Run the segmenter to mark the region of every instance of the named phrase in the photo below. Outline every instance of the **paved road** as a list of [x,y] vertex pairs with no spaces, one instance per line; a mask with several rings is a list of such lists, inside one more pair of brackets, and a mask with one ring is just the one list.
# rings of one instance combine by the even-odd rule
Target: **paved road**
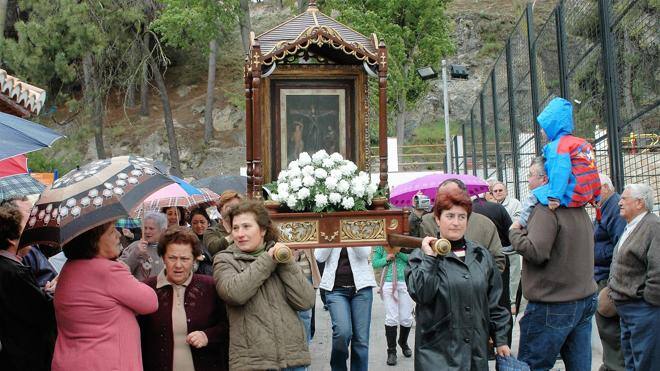
[[[384,331],[384,308],[381,298],[374,292],[374,298],[372,310],[372,317],[370,335],[369,365],[372,370],[414,370],[413,358],[404,358],[398,348],[398,365],[391,367],[386,365],[386,343]],[[311,371],[331,371],[329,363],[330,358],[332,334],[329,312],[322,310],[323,306],[317,291],[316,332],[310,348],[312,359]],[[601,364],[602,352],[601,344],[596,332],[596,327],[594,321],[592,337],[592,371],[597,371]],[[517,355],[519,336],[519,326],[515,324],[513,336],[513,353]],[[562,361],[558,360],[553,370],[565,370]],[[414,325],[410,335],[409,346],[414,347]],[[490,363],[490,369],[495,370],[494,362]]]

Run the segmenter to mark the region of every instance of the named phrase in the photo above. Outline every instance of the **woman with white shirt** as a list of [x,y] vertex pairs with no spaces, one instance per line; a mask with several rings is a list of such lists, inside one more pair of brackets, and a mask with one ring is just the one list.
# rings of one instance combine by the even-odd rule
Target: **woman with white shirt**
[[332,248],[316,249],[315,254],[316,260],[321,263],[325,262],[325,267],[319,288],[327,290],[326,299],[332,322],[333,336],[331,358],[330,363],[332,370],[347,370],[347,362],[350,344],[351,370],[368,370],[369,336],[373,295],[372,288],[376,286],[373,269],[368,259],[371,252],[371,247],[354,247],[352,248]]

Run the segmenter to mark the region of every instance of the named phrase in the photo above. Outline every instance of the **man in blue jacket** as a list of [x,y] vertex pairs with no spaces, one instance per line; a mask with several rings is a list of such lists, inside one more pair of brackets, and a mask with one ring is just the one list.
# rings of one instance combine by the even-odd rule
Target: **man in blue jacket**
[[[595,255],[594,278],[598,285],[599,291],[607,286],[613,254],[613,250],[620,238],[626,225],[626,221],[620,216],[619,205],[620,195],[616,192],[611,180],[608,175],[599,174],[601,186],[601,200],[599,204],[599,210],[594,225]],[[621,349],[621,342],[619,318],[616,314],[612,317],[606,317],[596,312],[596,322],[603,349],[603,363],[601,370],[614,371],[625,370],[624,361]]]

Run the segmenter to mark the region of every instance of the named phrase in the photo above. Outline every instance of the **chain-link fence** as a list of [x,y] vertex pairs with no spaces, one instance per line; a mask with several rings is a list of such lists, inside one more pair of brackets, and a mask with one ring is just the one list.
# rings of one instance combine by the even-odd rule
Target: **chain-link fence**
[[476,98],[467,120],[454,140],[454,171],[503,180],[519,199],[527,195],[527,169],[533,157],[539,154],[546,141],[534,119],[552,98],[559,96],[570,100],[574,107],[575,135],[588,139],[593,145],[599,170],[611,177],[616,188],[621,191],[625,184],[647,183],[655,190],[656,208],[660,205],[660,74],[660,7],[655,0],[561,0],[542,24],[535,25],[534,8],[530,3],[517,22],[502,52]]

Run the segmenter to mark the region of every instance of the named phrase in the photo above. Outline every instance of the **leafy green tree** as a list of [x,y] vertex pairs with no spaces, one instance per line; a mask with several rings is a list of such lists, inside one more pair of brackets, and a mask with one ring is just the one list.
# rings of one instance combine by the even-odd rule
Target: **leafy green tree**
[[17,39],[3,39],[0,45],[0,60],[18,75],[37,85],[47,87],[49,91],[58,93],[50,95],[52,99],[66,99],[70,97],[69,93],[78,86],[83,85],[85,105],[88,111],[90,124],[94,130],[96,148],[99,159],[105,157],[103,138],[104,101],[109,89],[115,85],[124,65],[124,56],[132,41],[128,30],[142,18],[140,0],[100,0],[83,2],[75,0],[20,0],[18,4],[21,11],[28,15],[27,20],[15,22],[14,27],[18,35]]
[[349,25],[367,36],[375,32],[388,46],[388,103],[390,112],[394,111],[396,115],[396,129],[399,146],[403,145],[407,106],[417,101],[427,89],[427,84],[423,83],[416,73],[417,68],[430,65],[438,66],[440,58],[454,49],[450,39],[449,21],[444,13],[448,0],[326,0],[321,6],[326,14],[330,14],[331,9],[340,12],[339,20]]
[[183,49],[193,48],[207,50],[209,55],[209,63],[207,85],[207,96],[205,108],[204,131],[205,143],[209,143],[213,134],[213,126],[212,117],[214,101],[214,93],[218,39],[234,27],[236,23],[239,6],[238,0],[227,0],[223,1],[211,0],[162,0],[163,7],[157,19],[152,22],[151,28],[159,33],[163,42],[168,45]]

